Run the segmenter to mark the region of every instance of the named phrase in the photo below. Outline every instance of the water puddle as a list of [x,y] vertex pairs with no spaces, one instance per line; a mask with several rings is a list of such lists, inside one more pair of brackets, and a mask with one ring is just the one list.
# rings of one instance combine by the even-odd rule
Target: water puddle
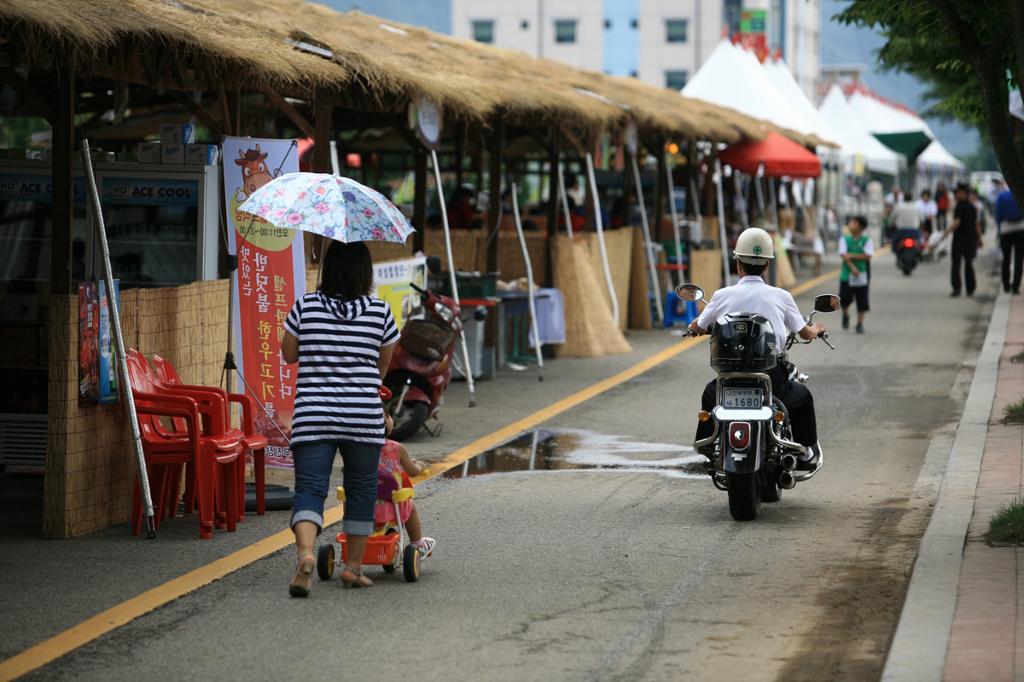
[[693,447],[670,444],[633,441],[627,436],[608,435],[588,430],[556,429],[540,429],[528,432],[478,455],[444,473],[444,478],[461,478],[476,475],[508,473],[526,471],[549,472],[586,470],[603,471],[652,472],[675,478],[708,478],[704,465],[706,458],[693,452]]

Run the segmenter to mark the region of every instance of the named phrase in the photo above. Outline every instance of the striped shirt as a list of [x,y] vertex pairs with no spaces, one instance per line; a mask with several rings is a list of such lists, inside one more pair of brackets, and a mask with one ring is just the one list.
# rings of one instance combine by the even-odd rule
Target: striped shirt
[[377,365],[380,348],[398,341],[399,333],[388,304],[369,295],[346,303],[315,291],[298,299],[285,322],[286,329],[299,340],[299,362],[291,445],[327,440],[340,440],[383,445],[385,433],[382,403],[377,391],[382,381]]

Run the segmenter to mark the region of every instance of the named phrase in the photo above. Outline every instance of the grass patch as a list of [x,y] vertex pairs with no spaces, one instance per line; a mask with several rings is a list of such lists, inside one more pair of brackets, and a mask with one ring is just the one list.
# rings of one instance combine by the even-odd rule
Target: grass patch
[[1014,423],[1024,422],[1024,395],[1016,402],[1006,405],[1004,409],[1004,417],[1003,421],[1009,423],[1013,422]]
[[1002,507],[990,521],[989,530],[985,536],[988,543],[1006,543],[1024,545],[1024,500],[1019,498],[1013,502]]

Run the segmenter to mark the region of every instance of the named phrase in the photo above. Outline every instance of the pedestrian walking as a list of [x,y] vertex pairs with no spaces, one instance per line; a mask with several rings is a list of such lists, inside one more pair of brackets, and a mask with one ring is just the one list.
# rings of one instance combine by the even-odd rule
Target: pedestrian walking
[[936,220],[936,230],[940,230],[945,231],[947,226],[948,211],[950,207],[949,202],[949,194],[944,183],[937,183],[935,195],[935,202],[937,211]]
[[954,211],[954,220],[943,236],[953,233],[951,252],[951,278],[952,290],[951,297],[958,297],[961,292],[961,263],[963,263],[964,279],[967,295],[972,296],[976,287],[976,282],[973,264],[977,249],[983,245],[980,227],[977,218],[977,209],[968,199],[969,188],[966,183],[959,183],[955,190],[956,205]]
[[373,264],[365,243],[333,241],[324,256],[321,288],[298,299],[286,320],[281,352],[287,364],[299,363],[291,441],[295,470],[295,493],[291,523],[298,554],[298,567],[288,591],[292,597],[307,597],[316,560],[312,548],[323,526],[323,510],[335,457],[339,450],[343,458],[346,504],[342,530],[347,534],[348,554],[340,577],[345,587],[369,587],[373,583],[361,573],[362,560],[368,538],[374,531],[378,464],[385,438],[384,411],[378,391],[400,333],[387,303],[370,296],[373,286]]
[[922,216],[921,230],[927,240],[935,229],[935,222],[938,211],[936,202],[931,199],[931,194],[930,190],[926,189],[921,192],[921,197],[916,204]]
[[854,216],[847,225],[849,234],[842,237],[839,242],[838,253],[843,261],[840,279],[840,304],[843,313],[842,324],[844,329],[849,329],[849,306],[856,299],[858,321],[856,327],[856,333],[864,333],[864,318],[869,309],[869,299],[870,261],[874,253],[874,247],[871,238],[865,232],[868,222],[865,216]]
[[[1020,295],[1022,278],[1024,271],[1024,216],[1015,201],[1009,189],[1003,189],[996,197],[994,212],[994,216],[998,231],[1002,253],[1002,277],[1003,291]],[[1013,269],[1011,282],[1011,257]]]

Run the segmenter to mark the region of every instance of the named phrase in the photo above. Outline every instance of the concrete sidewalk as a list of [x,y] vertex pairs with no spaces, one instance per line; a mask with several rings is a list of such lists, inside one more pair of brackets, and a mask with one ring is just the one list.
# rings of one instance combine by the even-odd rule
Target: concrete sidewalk
[[1010,362],[1011,358],[1024,350],[1024,297],[1012,296],[1005,342],[999,365],[998,377],[975,500],[974,511],[965,541],[956,612],[952,623],[943,679],[949,682],[977,680],[1024,680],[1024,590],[1024,547],[990,547],[984,538],[990,519],[1004,506],[1020,498],[1024,489],[1024,424],[1003,424],[1004,406],[1019,400],[1024,393],[1024,364]]
[[984,538],[990,520],[1002,507],[1024,495],[1024,424],[1003,424],[1004,407],[1024,396],[1024,364],[1010,362],[1012,357],[1024,351],[1024,296],[999,295],[969,396],[945,470],[945,477],[915,567],[898,628],[883,673],[883,680],[933,682],[1024,681],[1024,547],[990,547]]

